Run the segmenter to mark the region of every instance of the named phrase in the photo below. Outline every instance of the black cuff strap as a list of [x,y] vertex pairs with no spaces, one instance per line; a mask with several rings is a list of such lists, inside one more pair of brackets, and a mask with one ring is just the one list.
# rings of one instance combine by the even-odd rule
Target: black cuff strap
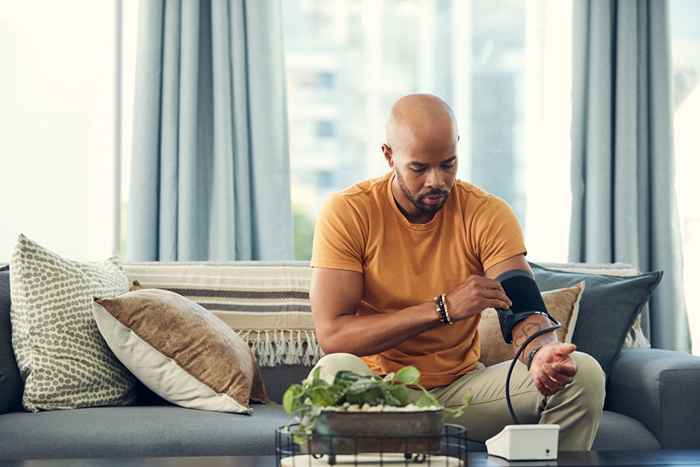
[[504,273],[496,279],[500,282],[503,288],[513,304],[511,308],[507,309],[498,309],[499,320],[503,337],[506,343],[512,344],[512,332],[514,327],[519,323],[534,314],[541,314],[547,316],[553,323],[559,323],[548,313],[536,283],[528,270],[512,270]]

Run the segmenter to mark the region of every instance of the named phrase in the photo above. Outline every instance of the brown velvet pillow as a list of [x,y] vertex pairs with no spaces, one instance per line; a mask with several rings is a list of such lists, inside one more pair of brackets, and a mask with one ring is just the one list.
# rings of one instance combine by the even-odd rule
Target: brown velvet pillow
[[[578,315],[580,300],[586,283],[581,282],[573,287],[554,290],[542,293],[543,300],[549,313],[562,324],[561,328],[556,331],[560,342],[572,342],[573,333]],[[487,367],[513,358],[512,346],[504,341],[500,327],[497,311],[491,307],[482,312],[478,330],[480,338],[481,352],[480,361]]]
[[97,299],[93,312],[100,331],[108,345],[119,359],[144,385],[163,398],[175,404],[190,408],[227,412],[251,413],[250,400],[265,401],[267,396],[255,358],[249,347],[238,334],[207,310],[188,299],[170,291],[154,289],[138,289],[112,299]]

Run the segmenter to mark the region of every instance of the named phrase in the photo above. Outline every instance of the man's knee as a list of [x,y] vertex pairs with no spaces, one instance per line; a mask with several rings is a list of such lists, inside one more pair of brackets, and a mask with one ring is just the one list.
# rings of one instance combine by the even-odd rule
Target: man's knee
[[577,368],[577,372],[573,380],[566,388],[577,393],[580,404],[584,405],[589,412],[602,413],[605,396],[605,374],[597,361],[591,355],[581,352],[573,352],[572,357],[576,363]]
[[340,371],[351,371],[359,374],[368,375],[374,374],[364,361],[359,357],[355,355],[347,353],[332,353],[323,356],[317,363],[309,375],[310,376],[316,368],[320,368],[319,377],[331,384],[333,383],[336,373]]

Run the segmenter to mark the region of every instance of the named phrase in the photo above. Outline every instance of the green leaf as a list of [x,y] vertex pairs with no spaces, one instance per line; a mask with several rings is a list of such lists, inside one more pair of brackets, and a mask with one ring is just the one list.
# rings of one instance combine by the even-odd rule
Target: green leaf
[[334,380],[334,384],[350,384],[359,379],[366,378],[366,376],[360,375],[355,373],[351,371],[347,371],[343,370],[336,373]]
[[298,406],[298,402],[299,396],[303,393],[303,389],[301,385],[297,384],[294,384],[289,386],[285,393],[283,397],[283,406],[287,414],[292,415]]
[[319,366],[313,370],[311,380],[313,384],[317,384],[320,380],[321,382],[320,373],[321,367]]
[[308,393],[309,398],[314,405],[321,407],[325,407],[335,405],[336,399],[334,392],[327,386],[317,386],[310,389]]
[[420,378],[420,371],[416,367],[410,366],[405,366],[398,371],[395,375],[393,380],[395,383],[399,383],[408,385],[417,384]]
[[414,403],[418,406],[421,407],[436,406],[440,406],[439,401],[431,394],[422,387],[423,393],[419,399]]
[[378,405],[384,401],[382,387],[375,381],[369,379],[367,380],[359,380],[348,387],[344,397],[346,401],[353,404],[362,404],[366,403],[372,405]]
[[472,394],[467,392],[463,395],[463,403],[461,406],[453,407],[444,410],[452,417],[457,418],[463,415],[465,409],[470,405],[472,398]]
[[327,387],[333,399],[333,403],[330,405],[340,405],[343,398],[346,392],[347,387],[340,385],[334,385]]
[[359,379],[348,386],[346,392],[348,394],[356,395],[367,391],[372,388],[377,386],[377,383],[371,379]]
[[[391,387],[382,386],[382,396],[385,404],[393,406],[401,406],[401,402],[393,393]],[[399,387],[401,386],[396,386]]]
[[404,406],[408,404],[409,392],[405,386],[401,385],[391,385],[390,389],[389,389],[393,397],[398,401],[397,406]]

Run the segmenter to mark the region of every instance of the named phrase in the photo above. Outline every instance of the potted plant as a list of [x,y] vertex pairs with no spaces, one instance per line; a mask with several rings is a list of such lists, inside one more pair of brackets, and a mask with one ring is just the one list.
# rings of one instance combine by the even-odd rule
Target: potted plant
[[[355,452],[433,452],[439,447],[444,421],[444,415],[459,416],[469,401],[467,396],[463,406],[455,409],[444,408],[434,396],[419,384],[420,371],[412,366],[408,366],[386,376],[362,375],[348,371],[339,371],[331,384],[320,377],[319,367],[301,384],[291,385],[285,392],[283,400],[285,411],[300,422],[293,433],[294,441],[304,449],[315,454],[351,454]],[[411,401],[409,388],[420,391],[420,396]]]

